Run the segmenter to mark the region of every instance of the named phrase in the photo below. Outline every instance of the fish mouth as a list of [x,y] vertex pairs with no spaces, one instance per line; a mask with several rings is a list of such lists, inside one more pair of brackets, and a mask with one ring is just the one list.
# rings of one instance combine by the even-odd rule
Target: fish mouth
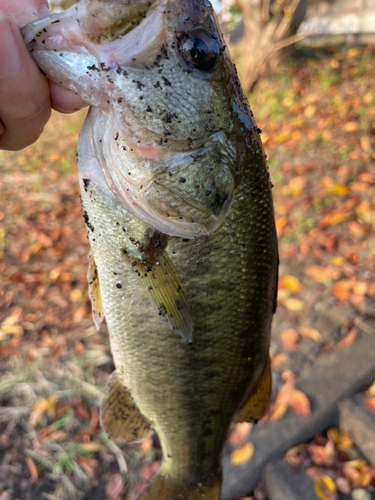
[[134,59],[142,53],[146,54],[163,39],[165,31],[164,19],[165,15],[164,8],[168,1],[157,0],[82,0],[77,4],[63,12],[33,22],[21,28],[21,33],[30,52],[39,51],[69,52],[84,55],[94,55],[99,63],[104,63],[109,68],[118,65],[134,64]]

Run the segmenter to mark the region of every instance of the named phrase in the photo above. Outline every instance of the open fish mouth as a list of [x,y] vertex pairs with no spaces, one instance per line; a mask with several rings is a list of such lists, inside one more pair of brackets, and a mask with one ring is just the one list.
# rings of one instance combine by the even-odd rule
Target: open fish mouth
[[30,23],[21,29],[24,40],[31,52],[38,51],[55,51],[93,55],[103,67],[112,67],[120,64],[126,65],[134,61],[143,52],[152,50],[164,36],[164,7],[166,3],[160,0],[80,0],[82,1],[63,12]]

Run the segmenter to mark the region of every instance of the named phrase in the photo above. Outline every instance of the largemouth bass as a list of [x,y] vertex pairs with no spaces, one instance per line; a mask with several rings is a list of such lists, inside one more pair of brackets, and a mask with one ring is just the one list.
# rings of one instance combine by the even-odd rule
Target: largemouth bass
[[160,470],[140,499],[145,500],[219,500],[222,478],[220,456],[231,422],[259,420],[267,408],[271,387],[269,348],[271,322],[276,303],[278,252],[269,175],[259,134],[234,66],[220,32],[214,11],[207,0],[83,0],[66,12],[34,22],[21,30],[29,50],[48,78],[78,93],[91,107],[79,139],[78,162],[83,211],[91,247],[89,271],[89,289],[96,326],[106,317],[116,371],[101,410],[102,427],[111,437],[127,441],[139,441],[155,430],[160,438],[164,458]]

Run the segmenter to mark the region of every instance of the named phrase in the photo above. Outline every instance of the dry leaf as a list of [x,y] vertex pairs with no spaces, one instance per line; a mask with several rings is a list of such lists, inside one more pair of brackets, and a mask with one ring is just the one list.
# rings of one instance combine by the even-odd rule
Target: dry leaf
[[292,312],[298,312],[302,311],[305,307],[305,303],[301,300],[291,297],[293,298],[287,298],[282,301],[283,305],[289,310]]
[[289,406],[290,401],[294,390],[294,386],[295,376],[290,371],[286,371],[283,375],[286,377],[284,385],[280,389],[278,393],[275,401],[270,410],[269,417],[269,421],[276,421],[282,418],[285,414]]
[[32,458],[28,456],[26,456],[25,460],[27,465],[33,482],[37,481],[39,478],[39,472],[37,466]]
[[341,270],[331,267],[313,266],[308,268],[306,272],[307,275],[312,278],[316,281],[320,283],[324,284],[328,281],[334,280],[338,278],[341,274]]
[[371,396],[375,396],[375,381],[374,381],[371,386],[370,386],[366,392],[367,395]]
[[248,442],[241,447],[233,451],[231,455],[231,463],[234,465],[240,465],[248,461],[252,458],[254,451],[254,446],[252,443]]
[[95,473],[95,471],[98,465],[98,460],[91,458],[83,457],[85,456],[78,455],[77,458],[78,462],[80,466],[86,473],[89,477],[93,477]]
[[234,429],[230,434],[228,440],[232,445],[236,447],[241,446],[246,442],[249,435],[251,431],[252,427],[253,424],[248,422],[242,422],[235,425]]
[[58,401],[57,396],[53,395],[47,399],[41,398],[34,403],[33,409],[30,415],[29,420],[30,425],[34,427],[40,422],[45,414],[49,414],[53,415],[55,412],[55,408]]
[[287,275],[282,278],[281,282],[284,287],[292,293],[297,293],[301,291],[303,287],[299,280],[294,276],[290,275]]
[[282,331],[280,338],[281,341],[284,349],[292,351],[295,350],[297,344],[299,340],[299,336],[296,330],[290,328]]
[[295,177],[290,180],[288,185],[292,194],[297,196],[297,195],[301,194],[304,189],[306,185],[306,181],[305,177],[301,176],[296,176],[298,177]]
[[327,431],[327,435],[330,441],[332,441],[336,446],[341,447],[349,447],[353,446],[353,441],[349,435],[348,431],[340,432],[340,430],[336,428],[332,428]]
[[349,495],[351,491],[351,487],[349,482],[346,478],[339,476],[341,477],[336,478],[336,484],[338,491],[344,494],[345,495]]
[[349,191],[349,189],[345,186],[341,184],[334,184],[327,189],[328,192],[332,194],[335,194],[342,197],[347,195]]
[[333,285],[332,292],[334,296],[337,300],[342,301],[349,299],[352,288],[354,283],[353,280],[344,279],[339,281],[338,281]]
[[80,443],[79,446],[81,450],[88,452],[95,453],[100,451],[101,450],[101,446],[99,443],[93,442],[88,442],[86,443]]
[[299,415],[303,416],[307,418],[307,417],[311,416],[311,409],[310,402],[306,395],[302,392],[298,390],[294,390],[291,397],[290,404],[290,405],[293,409],[297,415]]
[[373,413],[375,414],[375,396],[371,396],[373,397],[363,399],[363,402],[368,409]]
[[346,132],[354,132],[359,130],[360,126],[358,122],[352,121],[351,122],[347,122],[347,123],[343,125],[343,130]]
[[275,355],[272,358],[271,364],[273,369],[279,372],[281,371],[288,362],[289,360],[288,356],[284,353],[279,353]]
[[308,327],[299,327],[298,330],[299,334],[303,337],[312,339],[316,342],[323,342],[323,338],[319,331],[316,329]]
[[314,490],[317,497],[321,500],[337,500],[337,495],[336,486],[333,479],[326,475],[322,475],[314,484]]
[[334,446],[332,442],[328,441],[327,445],[323,446],[312,444],[308,446],[308,452],[314,464],[318,465],[331,466],[334,462],[335,458],[334,451]]
[[349,212],[345,209],[336,209],[331,212],[319,222],[318,226],[319,230],[329,226],[332,226],[340,224],[353,217],[353,213]]
[[105,489],[106,496],[108,500],[117,500],[121,497],[120,496],[124,491],[124,481],[122,475],[119,473],[112,475],[109,479],[106,484]]
[[352,345],[357,336],[358,332],[357,328],[353,327],[350,331],[337,345],[338,348],[341,348],[345,346],[348,346]]

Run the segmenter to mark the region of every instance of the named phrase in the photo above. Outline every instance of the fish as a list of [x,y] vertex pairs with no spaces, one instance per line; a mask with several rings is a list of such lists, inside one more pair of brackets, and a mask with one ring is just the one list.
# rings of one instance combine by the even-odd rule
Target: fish
[[94,322],[98,328],[106,317],[115,369],[101,408],[101,427],[111,438],[136,443],[156,431],[164,455],[160,469],[140,496],[140,500],[220,500],[222,481],[221,453],[232,423],[260,420],[268,407],[271,390],[269,348],[272,317],[276,307],[278,272],[278,252],[270,178],[260,134],[209,0],[82,0],[68,10],[34,22],[21,29],[25,43],[36,62],[49,79],[79,94],[91,106],[79,137],[77,154],[82,206],[90,245],[88,280]]

